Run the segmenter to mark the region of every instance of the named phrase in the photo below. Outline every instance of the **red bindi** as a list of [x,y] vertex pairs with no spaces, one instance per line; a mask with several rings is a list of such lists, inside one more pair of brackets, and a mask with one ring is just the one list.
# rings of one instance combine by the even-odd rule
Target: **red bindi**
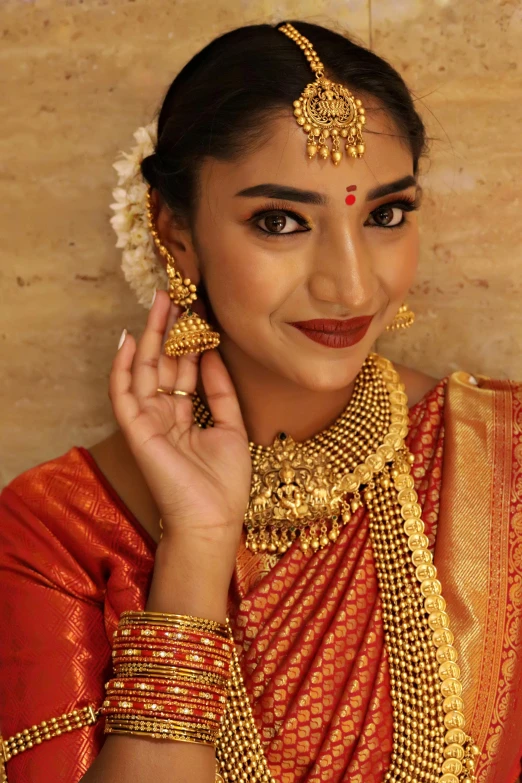
[[[356,201],[356,197],[353,195],[348,195],[345,200],[345,203],[349,206],[353,205]],[[356,185],[351,185],[346,188],[346,191],[349,193],[358,189]]]

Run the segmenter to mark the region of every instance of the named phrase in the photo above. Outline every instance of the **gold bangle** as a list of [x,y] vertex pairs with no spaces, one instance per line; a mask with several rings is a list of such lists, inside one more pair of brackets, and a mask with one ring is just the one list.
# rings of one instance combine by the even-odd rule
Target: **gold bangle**
[[115,715],[107,718],[104,731],[108,734],[113,733],[126,733],[152,737],[159,739],[166,739],[199,743],[215,746],[219,732],[198,725],[194,726],[164,719],[150,720],[138,715],[135,719],[127,715]]
[[189,682],[204,685],[210,684],[221,688],[226,692],[231,677],[225,677],[219,674],[215,674],[211,672],[204,672],[188,668],[184,669],[180,669],[174,666],[162,666],[158,664],[140,663],[129,663],[120,665],[115,673],[115,677],[131,676],[138,675],[146,677],[154,677],[160,675],[167,679],[174,679],[181,678]]
[[213,630],[222,636],[229,636],[227,624],[223,624],[210,619],[187,615],[182,615],[170,613],[125,610],[120,617],[120,624],[124,625],[138,622],[143,623],[143,622],[157,625],[178,623],[185,627],[190,626],[196,627],[200,630]]

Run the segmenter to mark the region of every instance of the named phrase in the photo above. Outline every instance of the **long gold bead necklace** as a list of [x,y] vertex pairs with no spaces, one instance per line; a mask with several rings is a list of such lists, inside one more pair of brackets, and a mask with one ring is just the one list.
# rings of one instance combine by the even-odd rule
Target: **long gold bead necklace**
[[[333,425],[324,432],[300,444],[281,432],[270,448],[250,444],[253,467],[251,494],[245,518],[248,548],[268,555],[272,566],[296,539],[306,554],[334,544],[340,529],[362,502],[368,510],[370,534],[382,607],[384,636],[388,660],[393,721],[393,745],[390,765],[383,778],[388,783],[476,783],[475,770],[479,751],[466,731],[458,656],[446,608],[424,525],[411,471],[413,459],[405,444],[409,417],[406,393],[392,363],[382,357],[371,353],[357,377],[349,405]],[[242,677],[238,654],[234,647],[230,692],[216,751],[219,772],[226,783],[273,783]],[[197,395],[194,400],[194,417],[200,427],[213,426],[210,414]]]

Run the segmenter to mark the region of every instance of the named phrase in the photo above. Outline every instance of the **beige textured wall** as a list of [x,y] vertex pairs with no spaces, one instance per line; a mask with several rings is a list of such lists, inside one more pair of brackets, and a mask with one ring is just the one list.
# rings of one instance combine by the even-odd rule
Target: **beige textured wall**
[[419,278],[410,300],[419,314],[415,330],[380,345],[392,356],[441,376],[458,367],[499,376],[522,377],[521,249],[517,241],[520,222],[520,176],[521,78],[520,74],[521,8],[518,0],[324,0],[184,0],[2,0],[0,12],[0,86],[0,181],[1,193],[0,336],[2,379],[0,390],[0,484],[26,468],[78,444],[91,445],[114,428],[106,390],[109,367],[123,326],[138,332],[145,316],[119,274],[119,256],[108,221],[116,151],[130,147],[133,130],[149,121],[165,89],[184,62],[214,36],[237,24],[296,17],[324,23],[340,23],[397,65],[417,95],[434,137],[431,166],[424,178],[426,193],[421,213],[423,246]]

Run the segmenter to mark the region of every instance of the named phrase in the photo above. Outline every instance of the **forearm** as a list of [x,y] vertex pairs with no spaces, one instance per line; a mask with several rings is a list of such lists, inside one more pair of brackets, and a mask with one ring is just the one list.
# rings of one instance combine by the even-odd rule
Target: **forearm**
[[[141,737],[108,735],[101,752],[80,783],[134,783],[137,779],[143,783],[214,783],[216,772],[215,749],[210,746],[186,742],[153,739]],[[208,553],[196,547],[176,546],[171,542],[162,541],[158,547],[153,577],[146,610],[208,618],[224,624],[227,608],[228,576],[220,566],[219,551]]]

